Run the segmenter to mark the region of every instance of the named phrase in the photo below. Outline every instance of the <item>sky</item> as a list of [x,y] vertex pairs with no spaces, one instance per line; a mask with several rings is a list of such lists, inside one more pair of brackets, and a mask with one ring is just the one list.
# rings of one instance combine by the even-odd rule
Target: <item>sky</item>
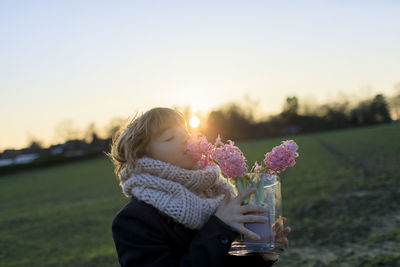
[[33,137],[48,145],[58,141],[55,130],[63,121],[70,121],[82,129],[92,122],[100,128],[116,117],[126,118],[137,112],[142,112],[156,106],[166,107],[191,105],[193,112],[205,112],[231,101],[242,102],[245,95],[258,102],[260,114],[272,114],[281,110],[286,97],[295,95],[302,99],[310,99],[314,102],[330,101],[341,95],[371,97],[376,93],[394,94],[396,84],[400,83],[400,1],[321,1],[160,1],[61,1],[40,1],[0,0],[0,150],[25,147]]

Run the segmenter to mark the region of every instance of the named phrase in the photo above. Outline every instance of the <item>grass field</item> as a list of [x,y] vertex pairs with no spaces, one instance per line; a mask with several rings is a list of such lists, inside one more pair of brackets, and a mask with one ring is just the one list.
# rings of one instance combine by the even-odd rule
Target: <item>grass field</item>
[[[387,125],[274,139],[246,141],[238,143],[250,162],[262,159],[264,153],[285,139],[294,139],[300,146],[300,155],[295,166],[281,175],[284,213],[292,229],[290,237],[290,247],[282,256],[277,266],[400,266],[400,124]],[[61,166],[0,177],[0,266],[118,266],[110,229],[113,216],[129,200],[122,195],[112,171],[112,164],[105,159],[100,158]]]
[[[300,148],[300,156],[295,167],[282,174],[282,182],[284,213],[293,229],[290,238],[291,246],[285,255],[281,257],[280,266],[375,266],[380,264],[390,266],[400,266],[400,125],[386,125],[372,127],[314,134],[294,137]],[[252,156],[249,160],[261,159],[265,147],[271,147],[280,140],[246,142],[241,144],[245,153]]]

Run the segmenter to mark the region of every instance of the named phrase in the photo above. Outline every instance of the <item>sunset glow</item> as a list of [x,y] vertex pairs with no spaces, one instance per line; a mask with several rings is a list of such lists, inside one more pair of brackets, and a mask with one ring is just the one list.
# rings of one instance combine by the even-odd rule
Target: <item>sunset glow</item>
[[[100,132],[108,128],[114,118],[124,119],[156,107],[189,107],[187,114],[194,114],[199,117],[189,124],[193,130],[206,125],[208,113],[221,109],[229,103],[238,103],[245,110],[253,106],[255,119],[280,114],[288,96],[298,96],[300,108],[345,99],[356,101],[370,99],[378,94],[384,94],[387,99],[399,94],[400,30],[400,1],[367,1],[361,5],[356,1],[330,1],[324,5],[317,1],[300,1],[294,5],[289,1],[253,1],[251,5],[244,1],[178,1],[102,1],[94,5],[89,1],[45,1],[0,1],[0,31],[4,41],[0,43],[0,98],[3,102],[0,106],[0,150],[27,147],[33,139],[41,142],[45,147],[65,141],[56,130],[64,121],[72,121],[82,139],[87,126],[94,123]],[[204,118],[200,127],[198,118]]]
[[198,117],[195,116],[191,118],[189,122],[189,123],[192,128],[196,128],[200,125],[200,121]]

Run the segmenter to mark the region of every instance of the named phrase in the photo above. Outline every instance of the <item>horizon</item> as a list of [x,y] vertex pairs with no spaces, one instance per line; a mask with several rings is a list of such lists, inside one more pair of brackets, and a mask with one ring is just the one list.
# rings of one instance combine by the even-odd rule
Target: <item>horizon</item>
[[[47,149],[54,145],[62,145],[68,141],[79,140],[89,143],[87,133],[88,129],[92,129],[95,134],[101,139],[105,140],[112,137],[107,134],[111,126],[115,126],[116,121],[121,128],[128,120],[132,118],[136,114],[129,114],[129,116],[123,117],[115,117],[105,125],[99,127],[95,123],[91,122],[83,128],[79,128],[72,120],[64,120],[57,125],[55,132],[57,132],[57,127],[61,128],[65,131],[64,134],[71,134],[71,137],[64,137],[55,142],[45,143],[39,138],[31,136],[29,142],[35,142],[43,149]],[[223,111],[229,109],[233,105],[241,104],[239,103],[230,101],[219,106],[203,112],[199,111],[194,113],[189,105],[185,106],[174,106],[169,108],[175,109],[182,113],[185,117],[188,126],[191,130],[196,132],[201,131],[207,131],[207,125],[205,121],[212,111]],[[301,98],[296,97],[299,101],[299,110],[297,114],[302,115],[318,115],[317,108],[326,105],[336,106],[334,104],[347,104],[349,108],[355,108],[361,103],[366,101],[368,102],[372,100],[372,98],[363,98],[360,96],[353,95],[354,99],[350,102],[342,92],[336,99],[331,99],[331,102],[318,103],[301,101]],[[256,123],[269,121],[273,117],[279,115],[283,110],[278,111],[280,112],[267,114],[255,114],[251,113],[251,115],[258,115],[258,117],[251,116],[250,120]],[[30,143],[21,147],[9,147],[2,150],[0,146],[0,154],[7,150],[16,150],[29,148]],[[260,103],[248,98],[247,106],[253,104],[253,108]],[[388,110],[391,116],[396,116],[395,111],[390,109],[388,104]],[[387,100],[385,95],[378,93],[374,95],[374,97],[380,94]],[[242,111],[244,111],[242,105],[237,107]],[[391,119],[398,120],[398,117],[394,118]],[[396,112],[398,112],[399,107],[397,107]],[[136,113],[141,114],[146,111]],[[345,129],[347,128],[339,128],[339,130]],[[302,104],[308,105],[306,107],[302,105]],[[249,114],[241,114],[246,116]],[[308,134],[306,132],[301,134]]]
[[357,99],[370,98],[379,93],[389,97],[399,93],[400,71],[400,2],[389,1],[349,1],[323,4],[317,1],[248,2],[244,3],[232,1],[189,3],[179,1],[130,3],[125,1],[107,2],[78,1],[0,2],[0,30],[4,41],[0,45],[0,97],[2,101],[0,123],[4,126],[0,132],[0,152],[10,147],[25,148],[31,138],[42,140],[46,146],[56,141],[55,128],[64,121],[70,120],[81,130],[92,122],[102,129],[114,117],[128,117],[156,106],[191,106],[193,114],[206,113],[229,102],[241,102],[245,96],[260,103],[260,115],[274,114],[280,111],[287,96],[297,96],[300,100],[320,104],[347,96]]

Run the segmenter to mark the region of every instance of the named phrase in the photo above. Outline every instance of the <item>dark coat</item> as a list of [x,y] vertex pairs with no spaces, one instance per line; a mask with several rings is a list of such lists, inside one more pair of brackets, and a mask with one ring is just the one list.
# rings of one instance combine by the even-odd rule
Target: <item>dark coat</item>
[[155,208],[139,200],[132,198],[130,202],[121,209],[114,219],[112,225],[112,232],[120,264],[124,267],[133,266],[200,266],[204,267],[221,266],[227,266],[231,267],[238,266],[271,266],[274,262],[266,262],[260,256],[242,257],[229,255],[228,251],[233,240],[238,234],[213,214],[200,231],[189,229],[162,214]]

